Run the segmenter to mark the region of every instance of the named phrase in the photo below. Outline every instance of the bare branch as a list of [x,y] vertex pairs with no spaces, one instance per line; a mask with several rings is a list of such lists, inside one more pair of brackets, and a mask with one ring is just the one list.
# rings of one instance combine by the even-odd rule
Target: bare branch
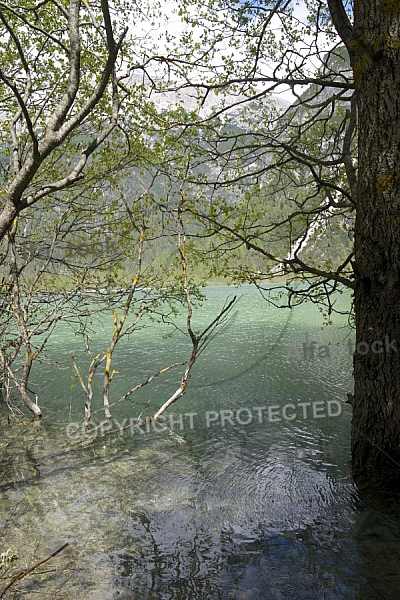
[[353,28],[344,7],[342,0],[328,0],[328,4],[332,20],[337,32],[345,45],[349,50],[349,44],[353,34]]

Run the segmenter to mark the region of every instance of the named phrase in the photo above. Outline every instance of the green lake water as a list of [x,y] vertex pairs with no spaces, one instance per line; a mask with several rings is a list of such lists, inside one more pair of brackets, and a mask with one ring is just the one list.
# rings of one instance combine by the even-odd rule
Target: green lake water
[[[0,472],[0,553],[10,549],[18,556],[0,581],[0,594],[12,575],[44,558],[68,541],[69,545],[58,556],[11,588],[9,598],[99,600],[126,599],[194,600],[209,599],[308,599],[395,599],[400,597],[400,509],[394,502],[361,497],[349,475],[349,455],[351,410],[345,399],[352,390],[352,358],[349,350],[354,339],[345,315],[336,315],[330,327],[322,328],[323,320],[315,305],[303,305],[290,311],[268,305],[252,286],[235,289],[224,286],[205,289],[207,300],[194,314],[194,329],[204,327],[221,309],[226,298],[236,293],[240,298],[232,318],[200,355],[185,395],[168,410],[156,426],[135,426],[138,416],[150,416],[179,385],[180,370],[171,370],[111,410],[114,434],[103,436],[93,429],[83,436],[84,395],[73,378],[71,354],[83,368],[88,362],[81,342],[67,323],[59,327],[47,351],[53,362],[36,365],[30,386],[38,395],[44,416],[39,424],[7,423],[5,408],[1,411]],[[138,330],[116,350],[113,368],[118,370],[111,387],[111,402],[158,370],[174,362],[187,360],[191,347],[185,334],[162,325]],[[97,321],[94,346],[104,352],[112,325],[107,318]],[[93,422],[102,423],[100,383],[96,380]],[[351,297],[344,295],[337,302],[341,308],[348,309]],[[342,352],[332,352],[333,341],[343,341]]]

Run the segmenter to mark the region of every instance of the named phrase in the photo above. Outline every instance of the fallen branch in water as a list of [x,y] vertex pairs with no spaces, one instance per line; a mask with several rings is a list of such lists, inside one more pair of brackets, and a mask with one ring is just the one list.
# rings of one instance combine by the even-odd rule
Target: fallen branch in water
[[11,580],[11,581],[0,593],[0,598],[2,598],[7,591],[17,582],[37,568],[48,561],[53,558],[68,546],[70,544],[66,543],[65,544],[46,558],[38,562],[37,563],[21,572]]
[[72,571],[57,589],[49,596],[47,600],[53,600],[53,598],[59,594],[62,589],[75,573],[75,569],[72,570]]

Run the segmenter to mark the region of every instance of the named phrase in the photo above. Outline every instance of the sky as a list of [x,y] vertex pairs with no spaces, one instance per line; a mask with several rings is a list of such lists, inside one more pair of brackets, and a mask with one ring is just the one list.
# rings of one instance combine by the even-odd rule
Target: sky
[[[165,36],[170,35],[179,36],[183,34],[187,26],[179,17],[177,13],[179,4],[176,0],[172,0],[162,5],[162,16],[161,20],[155,17],[153,23],[149,20],[139,23],[132,24],[130,30],[131,34],[142,39],[149,48],[152,42],[158,46],[158,52],[162,54],[167,52],[165,41]],[[303,0],[297,0],[293,5],[295,17],[301,22],[305,22],[307,17],[307,9]],[[277,97],[287,102],[292,103],[296,98],[287,86],[281,86]],[[300,55],[304,55],[306,45],[309,40],[303,38],[299,43],[297,49]],[[278,29],[279,23],[278,18],[274,17],[271,22],[271,27]],[[201,30],[192,30],[196,39],[200,40]],[[321,43],[325,40],[321,36]],[[240,59],[240,53],[236,54]],[[224,49],[221,48],[221,54]],[[302,89],[297,91],[301,93]]]

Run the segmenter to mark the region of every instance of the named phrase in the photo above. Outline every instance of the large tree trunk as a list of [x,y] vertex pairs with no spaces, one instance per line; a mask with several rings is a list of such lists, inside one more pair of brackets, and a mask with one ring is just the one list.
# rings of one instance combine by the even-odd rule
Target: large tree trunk
[[355,229],[355,304],[357,350],[354,357],[354,370],[355,388],[353,403],[352,438],[351,442],[353,474],[357,484],[391,487],[400,481],[400,5],[398,1],[370,0],[355,2],[355,18],[352,39],[349,44],[357,94],[359,117],[359,168],[357,198],[357,213]]

